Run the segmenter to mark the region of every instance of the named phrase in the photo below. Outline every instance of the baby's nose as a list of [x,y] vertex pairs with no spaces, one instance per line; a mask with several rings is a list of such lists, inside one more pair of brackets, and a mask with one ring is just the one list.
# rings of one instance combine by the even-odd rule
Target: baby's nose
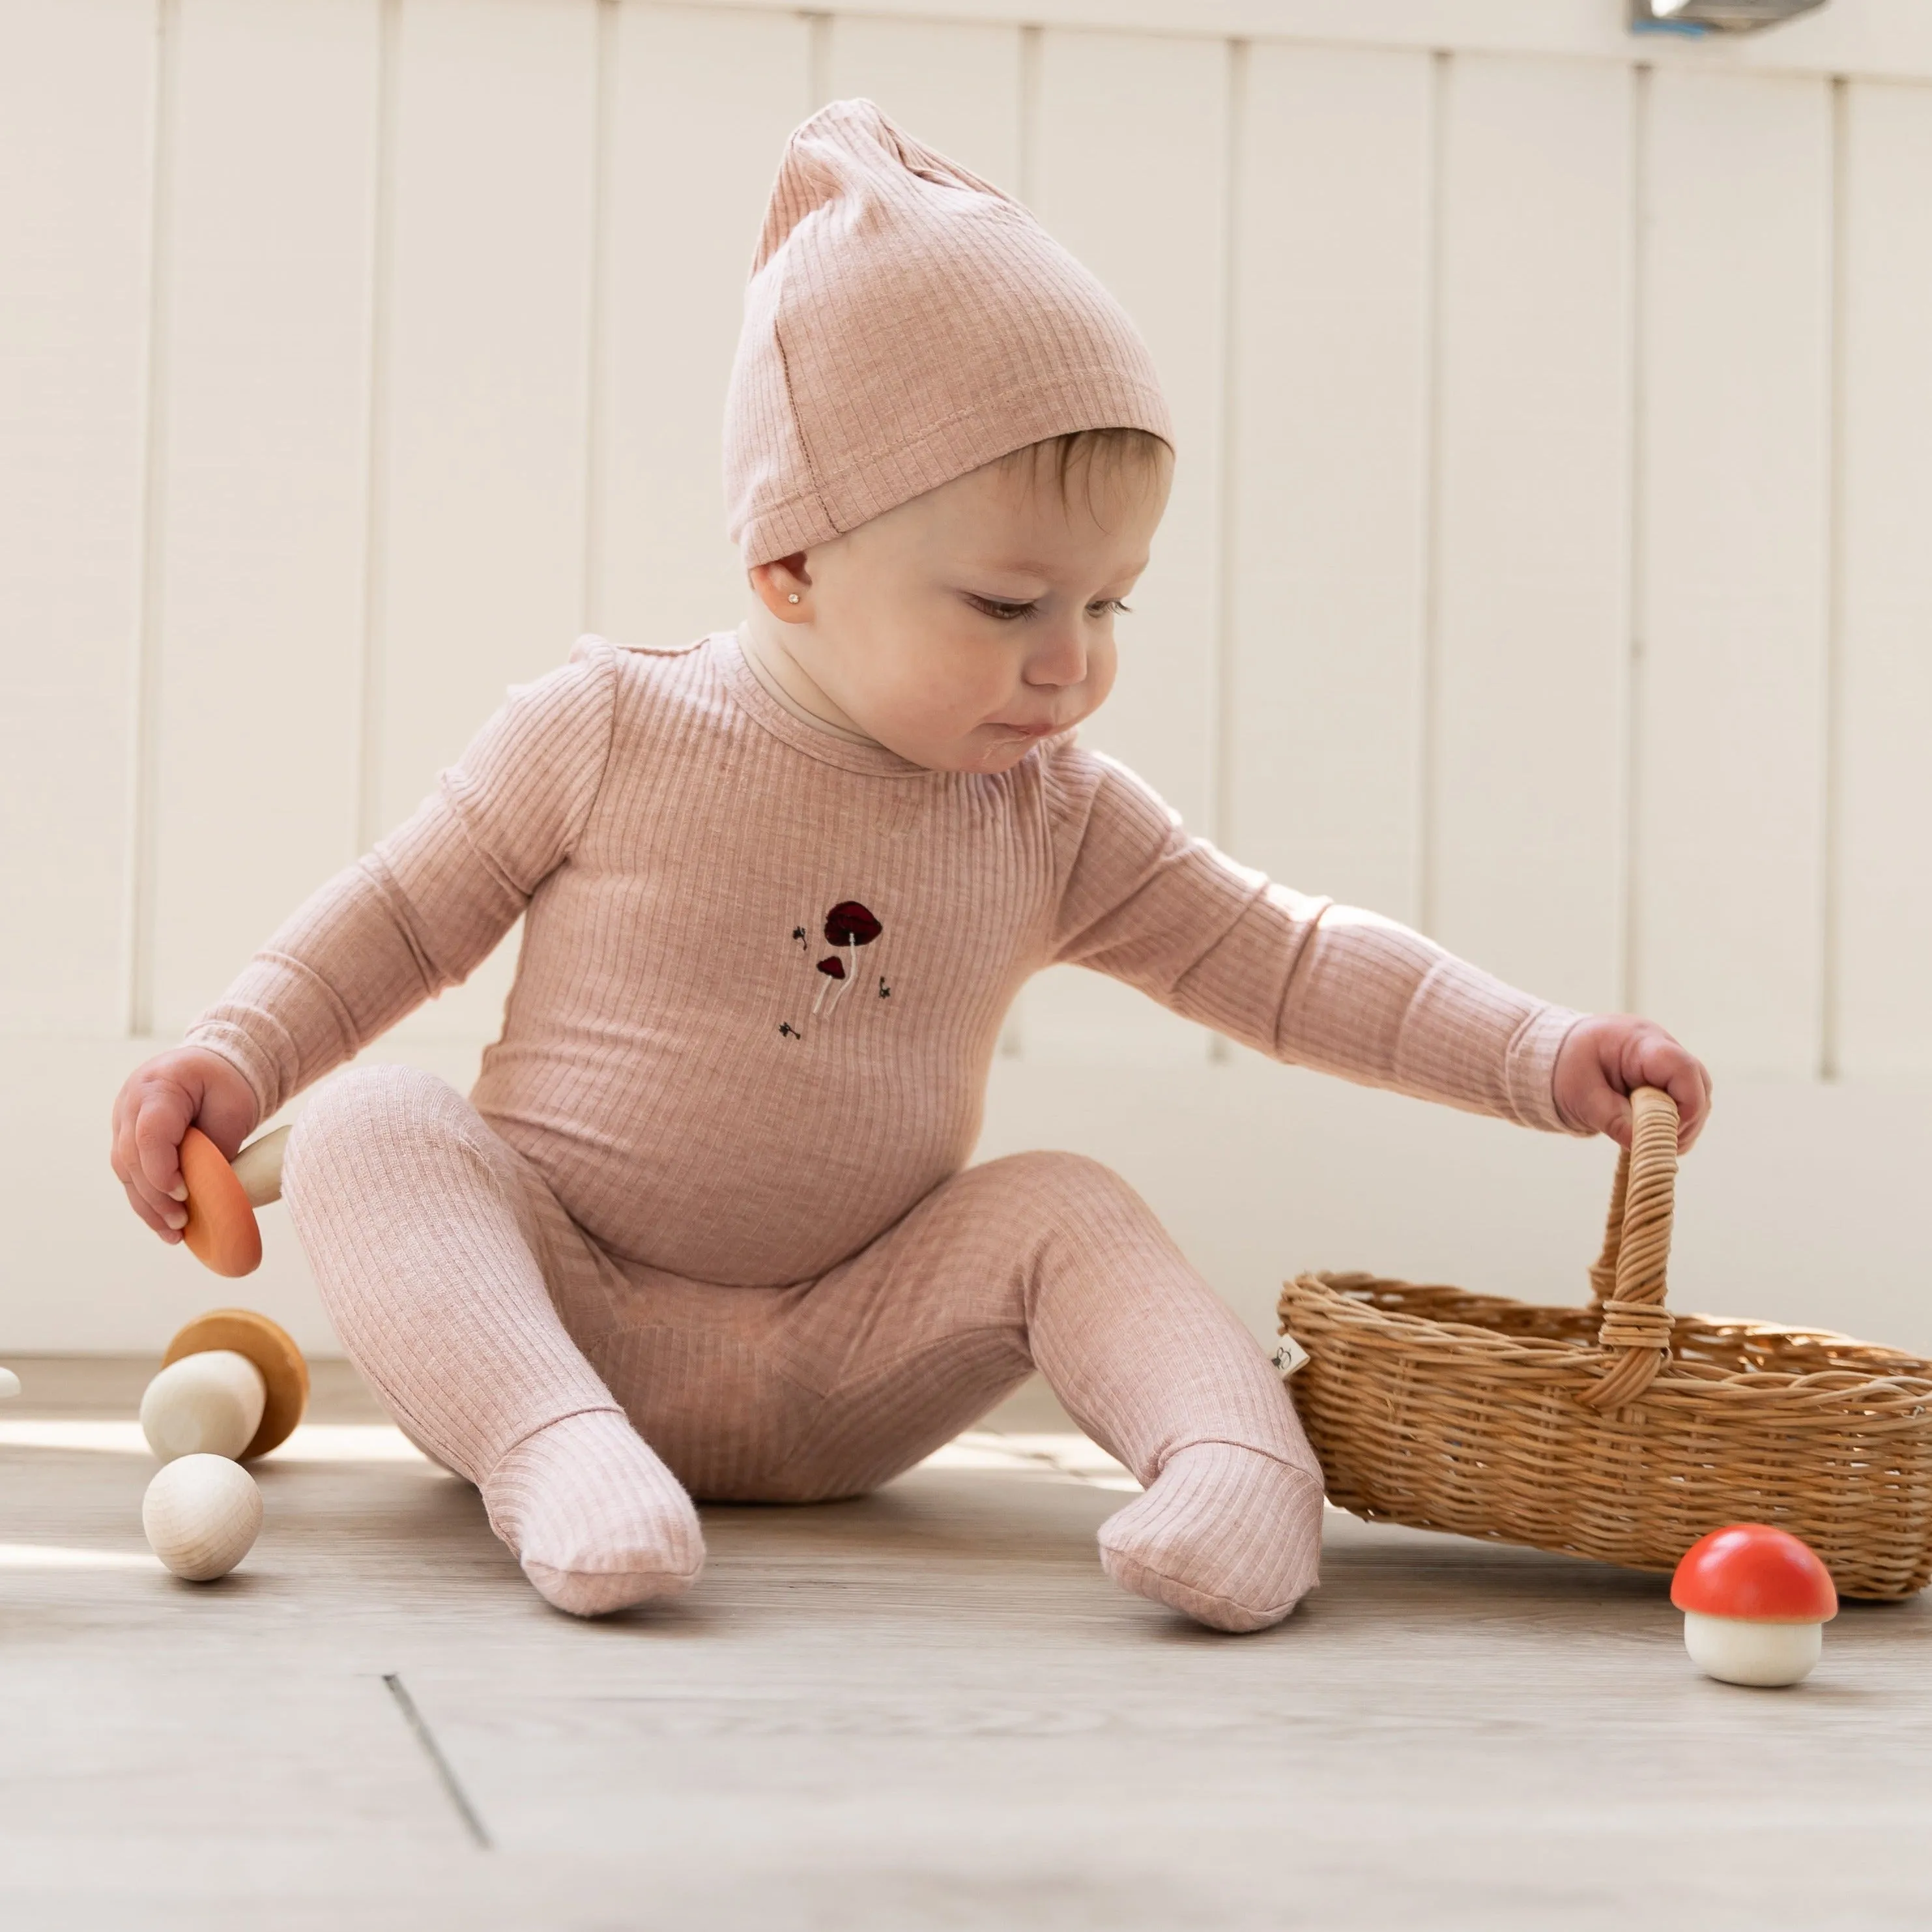
[[1055,627],[1040,638],[1025,668],[1024,677],[1028,685],[1058,688],[1078,685],[1084,680],[1087,673],[1087,649],[1076,628]]

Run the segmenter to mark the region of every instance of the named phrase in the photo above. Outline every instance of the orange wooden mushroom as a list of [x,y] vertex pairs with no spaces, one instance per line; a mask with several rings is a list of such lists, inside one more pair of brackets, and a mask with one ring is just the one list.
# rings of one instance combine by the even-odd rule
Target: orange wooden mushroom
[[235,1278],[252,1272],[261,1262],[262,1251],[260,1228],[254,1210],[280,1197],[281,1154],[290,1130],[281,1128],[240,1150],[232,1167],[214,1142],[200,1129],[190,1126],[181,1143],[178,1156],[188,1196],[183,1240],[199,1259],[218,1274]]
[[187,1221],[182,1232],[185,1244],[209,1269],[224,1276],[237,1277],[251,1273],[260,1263],[262,1251],[260,1228],[251,1205],[230,1162],[212,1141],[197,1127],[189,1126],[181,1144],[178,1156],[188,1192]]
[[1806,1543],[1784,1531],[1762,1524],[1740,1524],[1712,1532],[1695,1543],[1679,1562],[1672,1583],[1671,1601],[1685,1614],[1685,1644],[1693,1659],[1708,1674],[1726,1682],[1758,1686],[1785,1685],[1798,1682],[1816,1665],[1822,1651],[1822,1624],[1838,1613],[1837,1592],[1827,1568]]

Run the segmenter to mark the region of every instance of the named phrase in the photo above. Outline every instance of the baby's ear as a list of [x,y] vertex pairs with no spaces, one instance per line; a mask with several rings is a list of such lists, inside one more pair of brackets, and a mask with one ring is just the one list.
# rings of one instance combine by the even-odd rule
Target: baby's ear
[[807,621],[811,615],[809,594],[812,586],[806,553],[802,551],[752,566],[748,574],[752,586],[764,605],[781,621],[794,623]]

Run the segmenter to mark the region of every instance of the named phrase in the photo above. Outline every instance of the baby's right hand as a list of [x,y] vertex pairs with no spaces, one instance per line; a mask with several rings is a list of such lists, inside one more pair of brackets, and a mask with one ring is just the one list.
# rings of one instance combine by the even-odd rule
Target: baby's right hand
[[200,1048],[182,1047],[158,1054],[131,1073],[117,1095],[112,1112],[111,1162],[135,1211],[166,1243],[178,1244],[187,1217],[178,1149],[190,1124],[198,1126],[231,1161],[257,1119],[255,1094],[238,1070],[223,1057]]

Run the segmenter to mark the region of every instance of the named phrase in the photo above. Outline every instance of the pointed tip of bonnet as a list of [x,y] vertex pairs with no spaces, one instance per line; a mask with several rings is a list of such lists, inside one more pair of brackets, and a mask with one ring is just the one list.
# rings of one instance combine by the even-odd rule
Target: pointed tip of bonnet
[[878,190],[914,177],[927,182],[982,193],[1005,202],[1012,200],[1005,192],[916,140],[868,98],[857,97],[830,102],[797,127],[789,137],[778,170],[751,272],[754,276],[765,267],[806,217],[866,184]]

